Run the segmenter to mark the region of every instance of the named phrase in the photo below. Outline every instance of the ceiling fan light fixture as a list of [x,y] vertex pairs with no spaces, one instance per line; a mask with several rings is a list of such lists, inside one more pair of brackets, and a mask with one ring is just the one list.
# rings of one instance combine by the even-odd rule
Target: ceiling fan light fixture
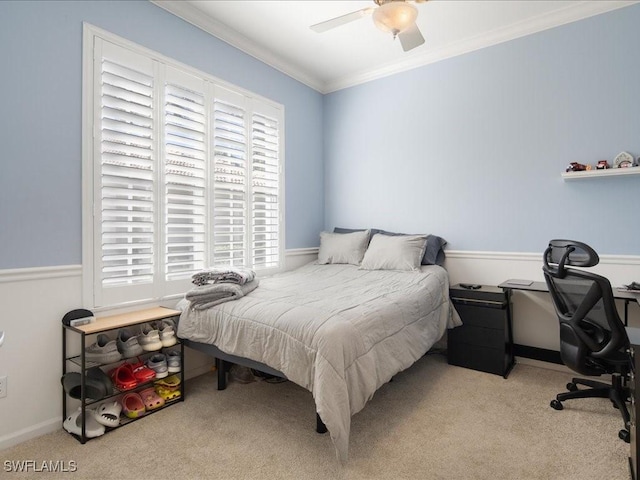
[[394,37],[399,33],[415,23],[418,13],[417,9],[412,5],[403,1],[391,1],[381,5],[373,11],[372,17],[376,27],[383,31],[392,33]]

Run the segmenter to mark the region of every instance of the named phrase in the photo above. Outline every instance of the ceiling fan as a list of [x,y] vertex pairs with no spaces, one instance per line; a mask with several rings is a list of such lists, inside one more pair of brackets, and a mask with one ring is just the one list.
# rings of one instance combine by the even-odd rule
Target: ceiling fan
[[[311,26],[310,28],[316,32],[321,33],[331,29],[359,19],[371,13],[375,25],[383,31],[392,33],[394,40],[397,36],[405,52],[422,45],[425,41],[415,22],[418,14],[418,9],[407,0],[373,0],[377,7],[369,7],[346,14]],[[423,3],[428,0],[411,0],[416,3]]]

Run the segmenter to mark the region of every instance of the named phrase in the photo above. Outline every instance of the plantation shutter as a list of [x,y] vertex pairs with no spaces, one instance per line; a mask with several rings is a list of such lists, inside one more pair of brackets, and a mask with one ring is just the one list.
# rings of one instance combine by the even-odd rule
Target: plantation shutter
[[94,35],[85,37],[84,49],[83,118],[88,128],[83,130],[83,231],[83,286],[85,303],[94,308],[148,302],[177,297],[190,289],[193,273],[212,266],[253,268],[261,275],[274,273],[281,267],[284,248],[283,225],[283,146],[284,112],[281,106],[131,44],[114,38]]
[[247,254],[247,238],[248,232],[247,211],[248,207],[247,198],[248,179],[245,99],[243,96],[217,86],[215,93],[213,108],[213,160],[214,175],[213,180],[213,220],[213,262],[215,266],[240,267],[250,266]]
[[204,269],[206,262],[206,160],[207,156],[206,141],[206,115],[204,89],[204,84],[202,80],[173,69],[167,69],[167,80],[165,88],[164,126],[165,130],[164,192],[165,198],[165,272],[167,281],[190,277],[195,272]]
[[275,268],[279,266],[280,256],[280,227],[281,223],[280,212],[280,168],[279,121],[275,112],[270,112],[267,107],[259,104],[254,107],[251,126],[252,146],[252,226],[251,255],[254,268]]
[[[98,198],[99,210],[95,212],[99,235],[99,250],[101,254],[97,262],[96,272],[103,289],[136,285],[151,285],[154,279],[154,247],[156,230],[155,221],[156,208],[155,203],[154,181],[156,166],[155,135],[153,127],[155,117],[153,67],[149,59],[104,42],[101,49],[102,55],[96,58],[95,63],[101,82],[94,111],[98,118],[96,135],[99,139],[94,146],[98,148],[99,185],[95,193]],[[150,289],[146,288],[143,296],[150,294]],[[138,290],[135,296],[143,294]]]

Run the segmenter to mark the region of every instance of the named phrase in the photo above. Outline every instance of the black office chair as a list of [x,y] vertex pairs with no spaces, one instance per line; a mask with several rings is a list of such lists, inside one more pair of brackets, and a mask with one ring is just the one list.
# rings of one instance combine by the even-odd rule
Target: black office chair
[[[555,400],[551,401],[550,406],[557,410],[563,410],[562,402],[570,399],[596,397],[609,398],[622,415],[625,427],[618,436],[626,442],[630,442],[629,425],[629,412],[625,402],[630,394],[625,382],[631,366],[627,351],[629,342],[624,325],[617,312],[610,282],[604,277],[584,270],[566,267],[591,267],[599,264],[599,257],[593,249],[584,243],[568,240],[551,240],[543,255],[543,272],[560,324],[560,354],[565,365],[580,374],[589,376],[612,375],[611,384],[586,379],[574,378],[566,385],[568,392],[558,394]],[[583,385],[590,388],[579,389],[578,385]]]

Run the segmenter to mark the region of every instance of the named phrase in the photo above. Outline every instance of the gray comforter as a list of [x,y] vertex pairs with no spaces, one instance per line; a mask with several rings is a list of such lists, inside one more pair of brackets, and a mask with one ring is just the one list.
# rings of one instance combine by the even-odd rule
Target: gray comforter
[[423,356],[447,329],[462,324],[449,301],[448,273],[440,266],[422,266],[421,271],[411,272],[362,270],[352,265],[320,265],[312,263],[290,272],[263,279],[258,288],[246,296],[205,310],[194,310],[186,299],[177,304],[182,311],[177,334],[193,341],[216,345],[221,351],[264,363],[284,373],[288,379],[311,391],[315,400],[317,411],[330,432],[339,459],[344,462],[347,458],[351,416],[361,410],[379,387]]

